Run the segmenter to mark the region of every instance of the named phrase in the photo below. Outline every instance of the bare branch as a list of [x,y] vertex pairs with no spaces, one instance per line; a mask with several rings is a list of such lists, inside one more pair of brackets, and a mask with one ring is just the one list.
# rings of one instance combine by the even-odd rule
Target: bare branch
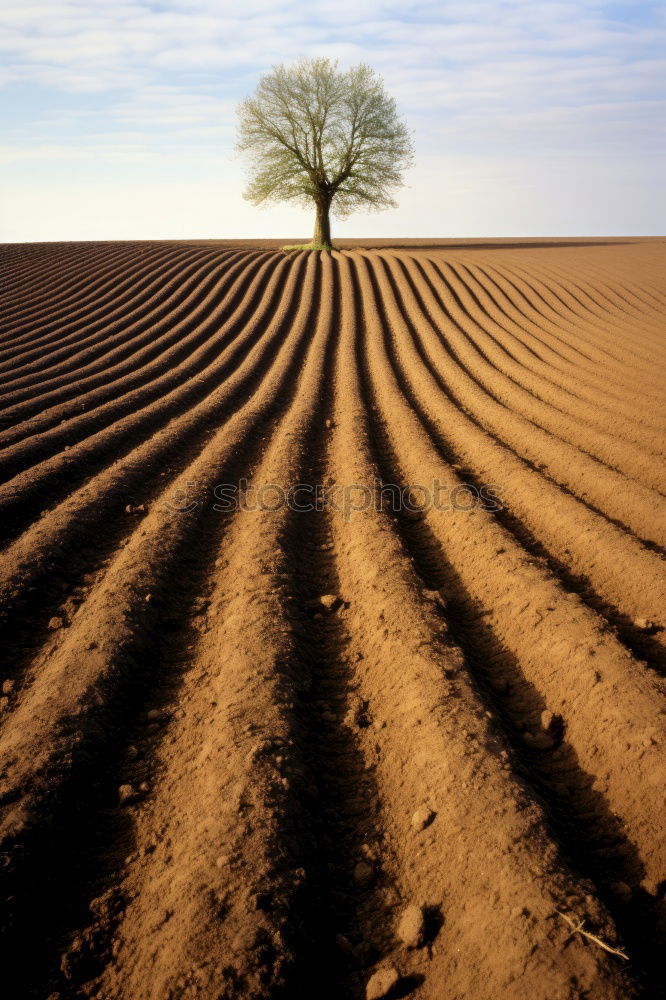
[[621,950],[613,947],[606,943],[598,936],[588,931],[584,927],[584,921],[575,922],[570,916],[556,909],[557,914],[563,918],[572,929],[572,936],[577,933],[580,934],[597,945],[605,951],[628,961],[628,956]]

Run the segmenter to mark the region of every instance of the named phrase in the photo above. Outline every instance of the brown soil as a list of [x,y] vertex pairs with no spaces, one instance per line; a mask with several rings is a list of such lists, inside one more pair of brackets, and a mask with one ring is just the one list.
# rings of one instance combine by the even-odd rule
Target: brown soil
[[[666,480],[663,395],[666,364],[666,242],[619,240],[349,242],[331,255],[281,255],[269,241],[10,245],[0,248],[0,537],[0,858],[3,983],[11,998],[127,1000],[412,997],[419,1000],[564,1000],[658,996],[665,940],[664,735]],[[353,507],[377,483],[430,487],[436,479],[445,497],[465,483],[457,508],[342,510],[341,495],[314,513],[274,502],[276,486],[354,486]],[[215,487],[243,480],[252,488],[273,484],[269,510],[216,510]],[[492,486],[500,509],[474,501]]]

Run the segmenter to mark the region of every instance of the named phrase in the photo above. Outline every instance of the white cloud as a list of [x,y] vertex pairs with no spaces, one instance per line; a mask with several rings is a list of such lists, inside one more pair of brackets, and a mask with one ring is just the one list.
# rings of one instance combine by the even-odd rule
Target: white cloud
[[[510,194],[518,162],[554,178],[542,191],[556,190],[563,170],[548,163],[595,163],[619,184],[620,173],[606,170],[609,159],[628,175],[636,171],[646,184],[645,159],[655,163],[664,144],[666,20],[663,6],[641,1],[613,9],[599,0],[472,0],[443,4],[437,0],[245,0],[165,0],[157,7],[149,1],[76,0],[0,5],[0,87],[7,91],[1,160],[10,171],[4,185],[20,182],[19,163],[30,163],[32,184],[53,187],[50,166],[71,161],[84,169],[91,200],[109,166],[122,164],[126,201],[143,179],[130,168],[153,165],[156,190],[172,165],[196,177],[201,164],[216,164],[227,180],[227,198],[243,206],[237,221],[274,232],[294,214],[258,213],[240,200],[242,179],[237,161],[230,171],[235,105],[270,64],[307,55],[327,55],[348,63],[364,60],[379,68],[416,134],[418,184],[400,197],[401,213],[371,218],[370,227],[397,226],[403,216],[422,226],[430,219],[437,172],[424,163],[494,165],[486,184],[475,188],[472,217],[498,203],[519,233],[543,215],[538,186],[522,183],[521,196]],[[98,205],[99,236],[117,223],[106,198]],[[35,225],[54,225],[55,207]],[[618,198],[609,195],[608,211],[618,213]]]

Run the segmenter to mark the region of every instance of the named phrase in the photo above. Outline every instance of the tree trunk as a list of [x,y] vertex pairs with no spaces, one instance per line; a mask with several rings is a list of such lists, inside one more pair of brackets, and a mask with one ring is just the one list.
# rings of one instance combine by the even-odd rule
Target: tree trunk
[[316,201],[316,219],[313,239],[313,243],[331,247],[331,237],[329,213],[330,204],[327,200]]

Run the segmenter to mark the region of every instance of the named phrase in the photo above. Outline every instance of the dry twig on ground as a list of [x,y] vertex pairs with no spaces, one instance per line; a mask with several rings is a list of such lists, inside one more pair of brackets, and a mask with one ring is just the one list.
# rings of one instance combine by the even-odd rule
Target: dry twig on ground
[[558,915],[562,917],[572,929],[572,935],[578,933],[595,943],[604,950],[609,953],[628,961],[629,959],[626,953],[609,945],[596,935],[584,929],[584,921],[574,922],[569,915],[557,910]]

